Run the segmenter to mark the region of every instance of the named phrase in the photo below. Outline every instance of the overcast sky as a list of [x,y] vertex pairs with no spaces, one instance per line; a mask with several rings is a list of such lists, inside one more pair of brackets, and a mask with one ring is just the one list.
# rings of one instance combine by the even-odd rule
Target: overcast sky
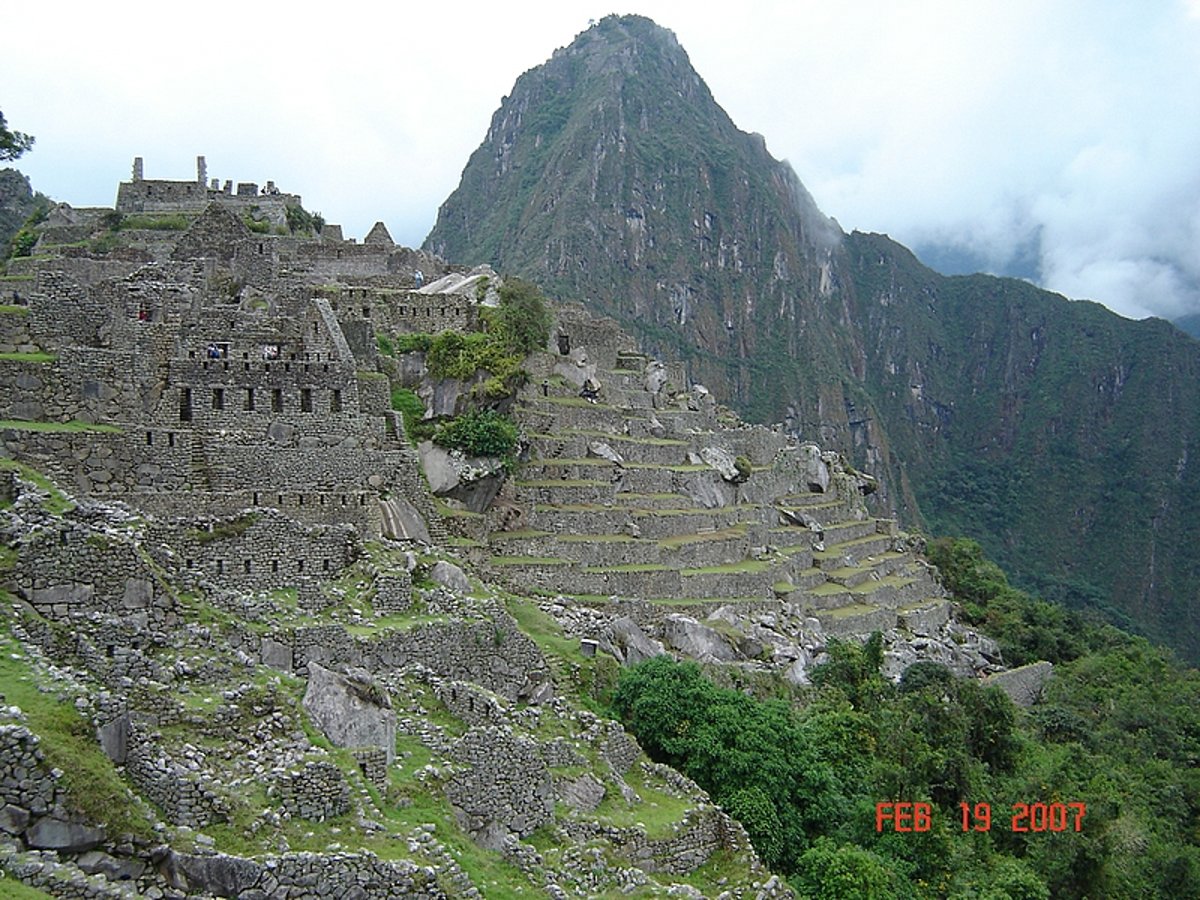
[[789,160],[822,209],[847,229],[886,232],[909,247],[954,242],[1002,272],[1021,247],[1037,249],[1040,284],[1072,297],[1096,299],[1131,317],[1200,312],[1200,0],[887,0],[834,3],[824,0],[723,4],[646,0],[617,7],[590,2],[402,3],[374,13],[369,4],[303,6],[273,2],[180,4],[112,1],[101,4],[22,3],[5,12],[5,45],[0,55],[0,107],[12,127],[35,135],[36,147],[17,164],[43,193],[78,206],[111,205],[135,155],[144,157],[146,178],[194,179],[196,155],[206,155],[209,178],[276,183],[359,239],[380,219],[399,243],[419,246],[513,81],[609,12],[638,12],[673,30],[717,100],[741,129],[762,133],[773,156]]

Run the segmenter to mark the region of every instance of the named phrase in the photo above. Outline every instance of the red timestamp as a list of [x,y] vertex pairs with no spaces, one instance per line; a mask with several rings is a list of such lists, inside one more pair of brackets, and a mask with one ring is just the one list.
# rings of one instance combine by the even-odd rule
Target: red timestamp
[[[1082,802],[1018,803],[1011,806],[1010,831],[1017,833],[1031,833],[1082,831],[1083,820],[1086,814],[1086,804]],[[972,804],[960,801],[961,823],[962,831],[988,832],[992,827],[993,819],[991,804],[984,802]]]

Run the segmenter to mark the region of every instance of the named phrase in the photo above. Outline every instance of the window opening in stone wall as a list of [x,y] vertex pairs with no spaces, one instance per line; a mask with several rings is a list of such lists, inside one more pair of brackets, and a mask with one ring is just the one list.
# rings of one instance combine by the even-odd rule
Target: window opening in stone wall
[[217,574],[219,575],[224,574],[224,560],[218,559],[216,563]]
[[338,413],[342,412],[342,398],[341,391],[335,388],[331,393],[331,412]]
[[304,561],[304,559],[297,560],[297,573],[304,573]]
[[146,442],[147,446],[153,446],[153,433],[147,430],[146,435]]
[[244,562],[244,574],[251,574],[251,560],[247,559]]
[[175,433],[171,432],[168,432],[168,446],[172,448],[175,447]]
[[323,559],[323,571],[328,572],[330,571],[331,567],[330,561],[327,559]]
[[179,415],[180,421],[186,421],[190,422],[192,419],[192,396],[191,389],[186,387],[180,389],[180,410]]
[[258,507],[260,504],[260,492],[256,491],[253,494],[253,506]]
[[189,558],[185,560],[186,564],[186,568],[194,568],[194,560]]
[[273,389],[272,394],[272,413],[279,413],[283,412],[283,393],[282,389]]
[[264,254],[264,244],[262,243],[258,243],[258,252],[260,255]]
[[212,395],[212,408],[215,410],[224,410],[224,388],[214,388]]
[[271,560],[271,568],[272,574],[278,574],[279,570],[279,564],[278,560]]
[[297,505],[301,507],[304,505],[304,495],[299,493],[298,497],[298,501]]
[[571,344],[569,335],[564,333],[559,333],[557,336],[557,340],[558,350],[560,355],[569,355],[570,351],[570,344]]
[[301,411],[312,413],[312,390],[309,388],[301,388]]
[[253,386],[246,389],[246,396],[244,406],[245,411],[255,411],[255,395]]

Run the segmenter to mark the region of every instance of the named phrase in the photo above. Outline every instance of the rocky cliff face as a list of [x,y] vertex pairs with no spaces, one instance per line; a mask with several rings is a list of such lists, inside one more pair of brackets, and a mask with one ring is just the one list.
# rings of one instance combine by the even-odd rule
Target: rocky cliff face
[[1020,580],[1060,600],[1107,609],[1195,656],[1200,647],[1200,626],[1190,608],[1200,588],[1200,576],[1189,556],[1200,520],[1192,506],[1200,415],[1200,346],[1162,322],[1129,323],[1093,304],[1072,302],[1016,281],[975,276],[948,279],[920,265],[907,250],[880,235],[845,234],[821,213],[788,165],[771,158],[761,137],[740,132],[720,109],[671,33],[640,17],[608,17],[516,82],[439,216],[425,247],[463,263],[486,262],[525,275],[616,317],[652,352],[685,359],[689,374],[753,420],[785,420],[793,431],[841,451],[882,479],[879,503],[935,530],[975,535]]

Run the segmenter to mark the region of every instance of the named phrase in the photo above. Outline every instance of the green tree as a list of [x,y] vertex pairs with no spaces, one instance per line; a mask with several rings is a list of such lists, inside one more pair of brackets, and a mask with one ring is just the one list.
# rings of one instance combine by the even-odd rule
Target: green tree
[[510,352],[522,357],[545,348],[549,339],[552,317],[541,291],[532,283],[516,278],[507,278],[499,290],[500,304],[493,317],[494,324]]
[[35,141],[33,136],[9,129],[4,116],[0,111],[0,161],[15,160],[31,149]]

